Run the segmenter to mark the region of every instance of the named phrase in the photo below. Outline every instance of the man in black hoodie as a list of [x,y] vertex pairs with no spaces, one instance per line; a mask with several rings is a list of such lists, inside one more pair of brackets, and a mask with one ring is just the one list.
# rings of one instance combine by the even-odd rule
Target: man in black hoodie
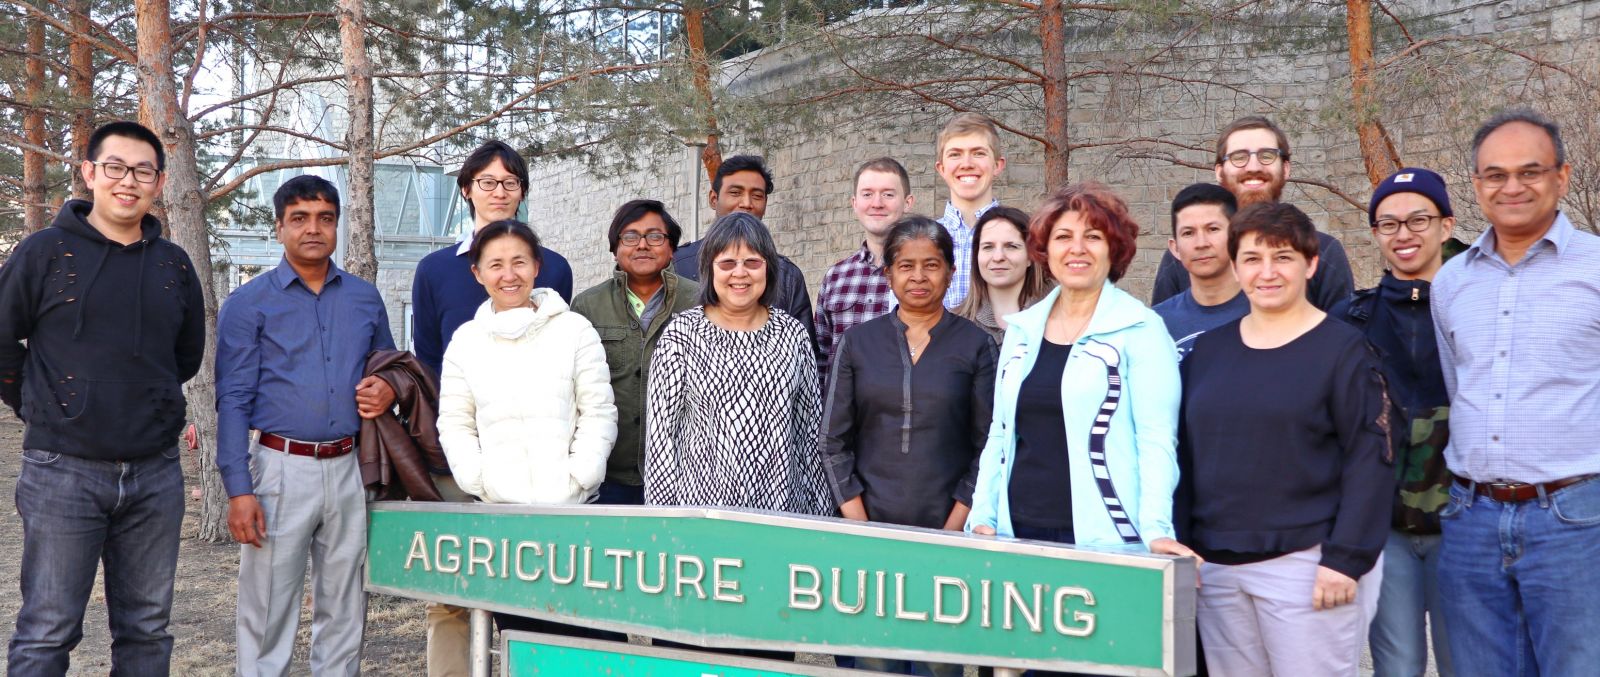
[[14,675],[63,675],[82,632],[82,620],[99,563],[103,561],[112,644],[111,675],[168,675],[173,637],[167,632],[185,498],[177,444],[186,417],[182,386],[200,367],[205,343],[202,291],[189,256],[161,235],[161,223],[147,213],[164,184],[164,153],[157,135],[135,122],[112,122],[93,132],[80,170],[94,200],[68,200],[50,226],[23,240],[0,269],[0,398],[24,420],[23,467],[15,493],[24,533],[21,579],[22,604],[8,651],[8,672]]

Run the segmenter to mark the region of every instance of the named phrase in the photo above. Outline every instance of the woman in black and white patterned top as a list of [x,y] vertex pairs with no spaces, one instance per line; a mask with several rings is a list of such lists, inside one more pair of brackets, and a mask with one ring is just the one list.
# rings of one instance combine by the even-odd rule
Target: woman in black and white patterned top
[[753,508],[819,515],[834,515],[834,505],[825,480],[818,449],[820,398],[815,355],[804,325],[771,304],[778,290],[768,282],[779,261],[769,230],[752,215],[735,212],[719,219],[705,238],[700,257],[702,306],[681,312],[664,330],[653,357],[649,378],[644,471],[646,504]]

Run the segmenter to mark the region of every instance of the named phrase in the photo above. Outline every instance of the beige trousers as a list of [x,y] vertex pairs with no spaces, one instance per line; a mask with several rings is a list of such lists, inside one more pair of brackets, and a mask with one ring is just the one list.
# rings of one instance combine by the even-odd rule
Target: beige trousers
[[[469,609],[451,605],[429,603],[426,610],[427,632],[426,660],[428,677],[469,677],[470,634]],[[442,498],[449,502],[475,502],[475,498],[461,490],[451,477],[434,475],[433,479]]]

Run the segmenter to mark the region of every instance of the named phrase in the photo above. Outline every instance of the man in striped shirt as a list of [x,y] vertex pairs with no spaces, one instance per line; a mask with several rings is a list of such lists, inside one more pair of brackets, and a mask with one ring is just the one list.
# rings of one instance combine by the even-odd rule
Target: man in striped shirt
[[902,164],[892,158],[882,157],[864,163],[858,168],[850,204],[866,236],[861,248],[850,256],[833,264],[825,274],[818,296],[815,324],[820,355],[818,363],[824,381],[835,350],[846,330],[862,322],[881,316],[890,310],[894,301],[883,267],[883,250],[885,238],[893,225],[900,220],[913,205],[908,174]]
[[1451,401],[1451,433],[1444,457],[1456,480],[1439,515],[1444,533],[1439,554],[1439,587],[1450,592],[1442,601],[1455,666],[1471,666],[1473,674],[1591,675],[1600,663],[1600,592],[1590,572],[1600,557],[1600,367],[1586,351],[1600,343],[1600,237],[1577,230],[1559,209],[1571,175],[1557,124],[1531,109],[1511,109],[1484,123],[1473,139],[1473,185],[1478,203],[1490,226],[1468,250],[1448,261],[1434,279],[1431,304],[1445,386]]

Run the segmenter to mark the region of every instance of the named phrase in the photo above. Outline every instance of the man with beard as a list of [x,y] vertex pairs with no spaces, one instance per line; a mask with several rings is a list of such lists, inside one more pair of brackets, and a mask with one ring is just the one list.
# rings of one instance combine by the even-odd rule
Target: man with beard
[[[1259,116],[1246,116],[1233,121],[1218,137],[1214,168],[1218,183],[1234,194],[1240,209],[1255,203],[1280,201],[1291,170],[1289,141],[1283,131],[1267,118]],[[1307,287],[1307,294],[1314,305],[1325,312],[1353,291],[1353,277],[1347,256],[1339,240],[1325,233],[1318,232],[1319,252],[1317,268]],[[1157,272],[1151,299],[1152,305],[1159,304],[1189,287],[1189,275],[1169,251],[1163,256]]]

